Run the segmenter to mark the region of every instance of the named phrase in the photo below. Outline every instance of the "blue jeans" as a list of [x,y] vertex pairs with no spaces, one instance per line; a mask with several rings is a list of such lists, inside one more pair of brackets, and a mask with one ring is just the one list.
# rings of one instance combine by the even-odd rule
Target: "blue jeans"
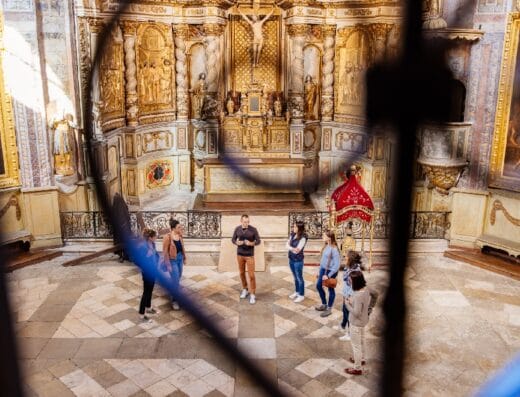
[[179,287],[183,271],[183,266],[184,258],[182,254],[183,253],[177,253],[177,255],[175,259],[170,259],[170,263],[172,268],[171,272],[171,276],[173,283],[173,287],[175,291],[177,291]]
[[[327,304],[326,295],[322,285],[322,278],[326,273],[326,269],[320,268],[320,270],[318,278],[316,285],[317,290],[319,294],[321,301],[323,305],[327,305],[328,307],[328,308],[332,308],[335,298],[335,289],[333,288],[328,288],[329,292],[329,294],[328,305]],[[331,278],[336,278],[338,273],[337,272],[333,274]]]
[[293,275],[295,283],[295,292],[299,294],[300,296],[304,296],[304,293],[305,289],[303,275],[303,268],[304,264],[303,261],[294,261],[290,259],[289,258],[289,263],[291,271]]
[[341,323],[341,327],[343,328],[347,328],[346,327],[349,322],[349,312],[344,302],[342,308],[343,314],[343,318]]

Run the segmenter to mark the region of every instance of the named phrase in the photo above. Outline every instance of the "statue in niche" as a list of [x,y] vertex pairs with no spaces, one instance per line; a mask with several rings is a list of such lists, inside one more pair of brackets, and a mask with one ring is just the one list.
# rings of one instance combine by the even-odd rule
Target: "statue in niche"
[[64,176],[68,176],[73,175],[75,171],[73,165],[73,149],[76,145],[71,144],[71,134],[76,126],[73,122],[73,115],[67,114],[61,119],[53,122],[51,127],[54,132],[53,135],[53,146],[54,168],[55,175]]
[[274,109],[274,113],[275,117],[282,117],[282,103],[280,97],[281,96],[276,95],[275,98],[273,105]]
[[253,67],[257,67],[259,63],[261,52],[263,45],[264,40],[263,33],[263,25],[270,17],[274,11],[274,6],[271,10],[263,19],[259,19],[258,13],[255,9],[255,13],[250,18],[238,9],[239,13],[246,22],[251,26],[253,33],[253,45],[252,49],[253,53]]
[[311,120],[316,119],[315,110],[316,101],[317,97],[317,84],[313,80],[312,76],[307,75],[305,79],[305,118]]
[[202,118],[203,114],[204,107],[204,103],[206,92],[206,73],[200,73],[199,78],[194,87],[190,92],[192,93],[192,117],[198,119]]
[[235,104],[233,98],[230,96],[229,96],[226,102],[226,108],[228,115],[232,115],[235,113],[234,108],[235,108]]

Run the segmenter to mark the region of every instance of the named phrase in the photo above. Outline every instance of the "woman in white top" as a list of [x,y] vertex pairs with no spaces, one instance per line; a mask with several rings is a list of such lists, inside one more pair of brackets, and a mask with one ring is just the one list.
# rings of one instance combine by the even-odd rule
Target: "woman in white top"
[[295,300],[293,301],[297,303],[304,301],[305,288],[303,275],[304,257],[304,248],[307,240],[307,236],[305,233],[304,223],[300,221],[293,223],[292,231],[286,245],[286,249],[288,250],[289,263],[291,271],[294,277],[295,285],[295,292],[288,297]]

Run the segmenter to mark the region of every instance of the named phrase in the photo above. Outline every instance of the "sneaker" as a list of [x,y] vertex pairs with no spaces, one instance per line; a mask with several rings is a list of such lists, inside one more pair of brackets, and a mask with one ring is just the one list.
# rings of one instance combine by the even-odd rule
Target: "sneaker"
[[344,328],[340,325],[335,325],[331,328],[334,330],[341,333],[345,333],[346,332],[346,328]]
[[250,297],[249,303],[251,304],[255,304],[256,302],[256,298],[254,294],[251,294]]
[[289,299],[293,299],[297,298],[298,294],[299,293],[294,292],[296,293],[294,293],[290,295],[289,294]]
[[180,307],[178,303],[177,302],[173,302],[172,305],[172,309],[176,311],[179,311],[180,309]]
[[326,317],[330,315],[331,315],[331,308],[327,308],[323,311],[324,312],[319,315],[322,317]]
[[240,295],[240,299],[245,299],[249,294],[248,290],[247,289],[243,289]]
[[362,371],[357,369],[351,368],[346,368],[345,371],[347,374],[354,375],[362,375]]
[[325,311],[327,308],[327,306],[323,304],[318,306],[317,307],[316,305],[315,310],[320,311]]
[[151,319],[145,315],[141,315],[141,322],[144,323],[151,323],[152,321],[152,319]]
[[148,308],[146,309],[146,313],[150,314],[154,314],[155,315],[160,313],[161,312],[157,309],[152,307],[153,308]]
[[299,303],[303,301],[305,298],[304,296],[300,295],[298,295],[294,300],[295,303]]
[[[351,363],[355,363],[355,362],[354,358],[350,357],[349,360]],[[366,363],[365,359],[364,361],[363,359],[361,362],[361,365],[365,365]]]
[[343,336],[339,337],[339,340],[342,341],[350,341],[351,339],[350,335],[347,331]]

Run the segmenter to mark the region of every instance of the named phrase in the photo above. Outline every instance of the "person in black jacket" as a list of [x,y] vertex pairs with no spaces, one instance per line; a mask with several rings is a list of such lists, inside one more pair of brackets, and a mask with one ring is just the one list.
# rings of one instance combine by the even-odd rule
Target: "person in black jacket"
[[[250,295],[250,304],[255,304],[256,300],[256,284],[255,273],[254,250],[255,245],[260,245],[260,238],[257,229],[250,225],[249,224],[249,216],[245,213],[241,218],[241,225],[236,228],[233,234],[232,240],[233,244],[237,245],[237,258],[241,280],[243,289],[239,298],[243,299]],[[250,281],[249,289],[248,286],[245,272],[246,270],[246,265]]]

